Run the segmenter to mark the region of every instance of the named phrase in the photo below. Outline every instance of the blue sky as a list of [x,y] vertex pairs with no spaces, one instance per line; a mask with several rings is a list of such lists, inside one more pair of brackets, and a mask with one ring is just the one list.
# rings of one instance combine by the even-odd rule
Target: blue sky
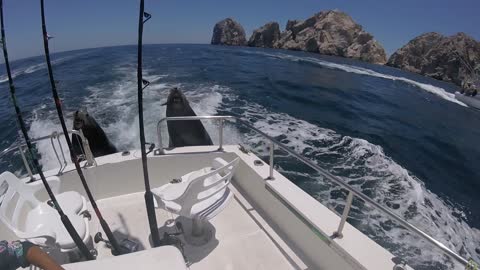
[[[397,1],[381,0],[342,0],[338,1],[311,0],[146,0],[146,11],[154,15],[145,28],[144,43],[209,43],[214,23],[224,18],[232,17],[242,24],[249,36],[254,29],[269,21],[278,21],[283,29],[288,19],[304,19],[319,11],[337,8],[348,13],[380,42],[390,54],[414,37],[425,32],[434,31],[449,35],[463,31],[480,41],[480,0],[401,0]],[[46,0],[47,28],[55,38],[51,43],[51,52],[95,47],[132,44],[136,43],[138,0]],[[6,23],[7,39],[10,57],[14,59],[43,54],[41,33],[39,0],[4,0],[4,11]]]

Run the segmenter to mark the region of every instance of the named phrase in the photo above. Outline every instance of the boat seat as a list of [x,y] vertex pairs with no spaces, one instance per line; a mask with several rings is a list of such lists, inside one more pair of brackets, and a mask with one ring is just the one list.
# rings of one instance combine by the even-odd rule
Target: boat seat
[[79,270],[102,269],[129,270],[133,269],[152,270],[162,269],[169,270],[186,270],[187,267],[182,255],[176,247],[167,245],[155,248],[123,255],[96,260],[62,265],[63,268],[67,270]]
[[152,189],[152,192],[157,203],[157,207],[162,208],[168,211],[193,220],[192,235],[197,236],[202,235],[204,222],[214,217],[222,211],[227,205],[233,194],[228,187],[236,167],[239,162],[239,157],[229,163],[221,158],[215,158],[212,162],[212,167],[206,167],[189,173],[182,176],[180,183],[169,183],[158,188]]
[[[7,189],[4,196],[4,199],[0,206],[0,220],[21,239],[25,239],[39,245],[59,247],[63,251],[69,251],[75,249],[76,245],[63,225],[57,211],[48,203],[50,201],[42,202],[36,197],[37,193],[44,189],[43,183],[40,181],[29,183],[23,182],[10,172],[5,172],[0,175],[0,187],[3,183],[7,183]],[[68,217],[79,235],[86,244],[90,236],[88,224],[88,218],[83,216],[83,212],[87,209],[86,199],[77,192],[71,191],[58,194],[60,186],[60,178],[53,176],[46,179],[56,196],[58,202],[63,211]]]
[[67,191],[56,195],[57,200],[62,209],[68,209],[75,213],[81,213],[87,210],[87,203],[85,197],[84,197],[77,192],[73,191]]

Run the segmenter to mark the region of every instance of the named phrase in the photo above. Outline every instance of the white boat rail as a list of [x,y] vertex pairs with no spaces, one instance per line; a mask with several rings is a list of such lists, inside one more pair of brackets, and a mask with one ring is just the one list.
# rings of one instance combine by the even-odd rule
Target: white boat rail
[[[65,134],[62,132],[57,132],[55,131],[48,135],[37,138],[32,138],[31,142],[35,144],[41,141],[50,139],[51,145],[56,157],[59,164],[59,170],[57,174],[60,175],[66,167],[68,163],[61,143],[60,142],[60,137]],[[0,158],[12,152],[19,151],[22,158],[23,164],[31,180],[35,179],[33,175],[31,167],[26,157],[24,152],[26,148],[26,143],[18,143],[18,145],[12,146],[5,149],[0,153]],[[69,133],[78,135],[81,139],[82,149],[83,154],[86,160],[86,166],[91,166],[96,164],[94,157],[89,146],[88,141],[81,130],[70,130]],[[60,156],[55,145],[54,140],[56,140],[62,157],[61,159]]]
[[[161,123],[168,121],[181,121],[204,120],[216,120],[219,124],[218,130],[219,136],[219,146],[218,151],[223,151],[223,129],[225,120],[233,121],[256,132],[262,136],[268,141],[270,146],[269,157],[270,174],[267,180],[273,180],[274,160],[274,152],[275,146],[293,156],[319,173],[326,179],[339,185],[348,191],[345,207],[341,216],[337,231],[330,238],[339,238],[343,237],[342,232],[343,228],[348,217],[354,196],[359,198],[399,223],[410,232],[414,233],[438,248],[445,254],[464,266],[470,265],[470,262],[443,244],[404,219],[355,188],[341,180],[339,177],[335,176],[323,168],[309,160],[260,130],[256,128],[249,123],[235,116],[185,116],[183,117],[166,117],[159,120],[157,124],[158,149],[155,153],[159,155],[165,154],[162,140]],[[313,224],[306,224],[312,228]],[[309,223],[306,219],[301,221]]]

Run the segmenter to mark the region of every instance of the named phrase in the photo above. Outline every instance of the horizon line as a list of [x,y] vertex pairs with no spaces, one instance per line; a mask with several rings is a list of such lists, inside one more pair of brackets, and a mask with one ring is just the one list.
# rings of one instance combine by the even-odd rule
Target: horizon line
[[[78,51],[94,49],[108,48],[117,47],[133,46],[137,46],[137,44],[120,44],[118,45],[110,45],[94,47],[89,47],[77,49],[64,50],[52,52],[51,51],[51,55],[54,55],[60,53],[74,52]],[[189,42],[181,43],[177,43],[173,42],[171,43],[165,42],[167,43],[144,43],[143,46],[154,45],[212,45],[209,43],[187,43]],[[18,58],[16,58],[9,61],[9,62],[13,62],[44,56],[44,54],[40,54],[38,55],[29,56]],[[1,58],[1,64],[5,64],[4,60],[5,59]]]

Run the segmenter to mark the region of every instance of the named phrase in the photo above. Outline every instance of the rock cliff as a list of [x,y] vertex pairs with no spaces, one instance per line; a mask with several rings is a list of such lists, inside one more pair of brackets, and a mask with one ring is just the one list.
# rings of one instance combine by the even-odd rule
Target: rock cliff
[[247,44],[246,39],[245,32],[242,26],[237,22],[231,18],[227,18],[215,24],[211,41],[211,44],[216,45],[243,46]]
[[276,22],[269,22],[260,28],[255,30],[254,31],[248,42],[248,46],[254,47],[273,48],[274,43],[276,43],[280,37],[280,31],[279,24]]
[[361,25],[355,23],[349,15],[343,12],[335,10],[331,10],[318,13],[311,17],[303,21],[293,20],[288,21],[285,31],[281,33],[279,40],[273,44],[277,48],[315,52],[322,54],[339,56],[353,58],[377,64],[384,64],[386,61],[386,54],[382,46],[374,39],[372,35],[364,31]]
[[395,67],[445,81],[450,81],[458,85],[465,85],[472,80],[472,69],[480,73],[480,43],[471,37],[463,33],[458,33],[452,36],[448,37],[432,32],[423,34],[415,38],[394,53],[388,60],[387,65]]

